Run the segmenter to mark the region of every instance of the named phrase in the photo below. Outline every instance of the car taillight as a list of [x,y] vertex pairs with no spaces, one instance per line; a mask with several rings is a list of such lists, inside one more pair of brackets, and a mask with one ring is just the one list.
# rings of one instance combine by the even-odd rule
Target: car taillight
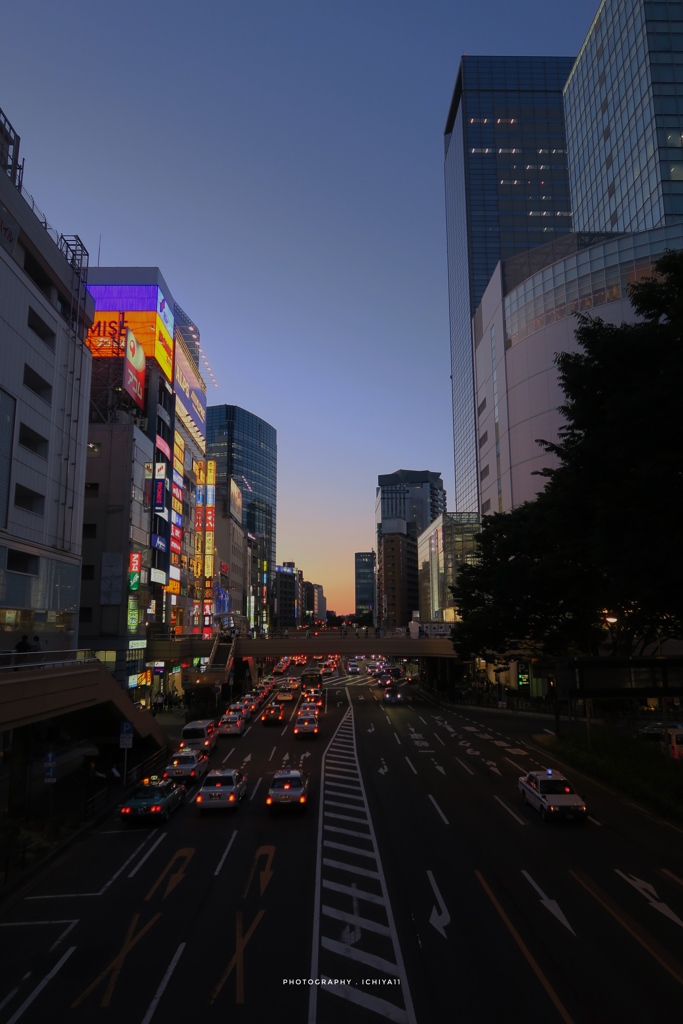
[[207,747],[210,746],[210,742],[209,740],[205,740],[203,745]]
[[307,799],[305,795],[301,795],[299,799],[299,803],[303,804],[306,803],[306,799]]
[[298,732],[298,727],[295,727],[294,729],[294,733],[297,734]]
[[201,793],[196,796],[196,803],[201,803],[203,798],[202,797]]
[[229,802],[234,802],[235,800],[235,795],[234,793],[230,793],[228,798]]
[[131,811],[130,807],[122,807],[121,810],[121,814],[129,814],[132,812]]
[[318,732],[318,728],[316,726],[314,729],[314,733],[317,733]]
[[269,795],[266,799],[266,805],[271,805],[272,803],[272,799]]
[[167,778],[168,776],[168,772],[165,771],[162,776],[163,778]]
[[161,812],[162,809],[160,805],[154,805],[150,807],[150,812],[153,813],[157,813]]
[[180,749],[183,749],[186,745],[184,741],[181,741],[180,744]]
[[195,775],[195,771],[193,768],[190,773],[190,777],[194,777]]

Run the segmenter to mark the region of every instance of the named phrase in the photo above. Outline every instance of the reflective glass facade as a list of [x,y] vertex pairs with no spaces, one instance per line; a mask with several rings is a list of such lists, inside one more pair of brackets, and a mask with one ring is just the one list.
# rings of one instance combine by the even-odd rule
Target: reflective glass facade
[[266,568],[262,585],[271,593],[276,560],[277,500],[277,432],[270,424],[242,408],[232,405],[208,406],[207,413],[207,458],[215,459],[217,466],[217,506],[223,505],[224,515],[229,513],[230,478],[234,479],[242,494],[242,524],[251,534],[264,536]]
[[571,189],[575,231],[640,231],[683,219],[683,4],[634,0],[603,0],[565,88],[565,98]]
[[375,552],[355,552],[355,608],[356,616],[374,616],[375,596]]
[[476,513],[443,513],[418,538],[418,578],[420,622],[455,621],[456,615],[453,596],[450,589],[454,584],[461,565],[474,563],[477,557],[478,549],[475,538],[481,532],[481,521]]
[[445,181],[456,503],[458,512],[478,512],[478,473],[471,320],[498,261],[544,243],[571,230],[571,219],[562,91],[573,64],[572,58],[546,57],[462,57],[445,132]]

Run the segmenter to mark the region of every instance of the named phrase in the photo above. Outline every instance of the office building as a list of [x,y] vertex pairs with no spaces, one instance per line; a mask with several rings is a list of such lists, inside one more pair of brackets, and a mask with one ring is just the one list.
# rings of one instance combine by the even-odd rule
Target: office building
[[472,319],[498,261],[542,244],[572,229],[562,91],[574,60],[560,57],[492,57],[462,56],[445,130],[445,186],[455,480],[455,512],[478,512],[478,441],[473,362]]
[[0,620],[4,649],[12,649],[25,633],[31,643],[37,634],[44,650],[78,647],[83,510],[85,483],[88,407],[92,362],[84,340],[93,318],[94,303],[87,292],[88,253],[77,235],[61,235],[53,229],[23,186],[23,161],[19,159],[20,139],[4,113],[0,111],[0,382]]
[[374,624],[375,597],[376,585],[375,570],[376,560],[375,552],[355,552],[355,618],[367,625]]
[[463,565],[473,563],[477,556],[477,545],[475,539],[481,528],[481,518],[475,513],[454,513],[444,512],[418,537],[418,569],[419,615],[421,623],[452,623],[457,618],[452,590],[459,570]]
[[405,470],[401,469],[393,473],[378,475],[378,485],[376,491],[376,525],[381,536],[381,525],[384,520],[397,518],[416,524],[419,533],[423,531],[432,521],[446,509],[446,494],[440,474],[434,472]]
[[576,231],[548,244],[502,261],[493,273],[472,322],[475,351],[475,403],[479,414],[477,439],[481,512],[505,511],[533,498],[545,483],[538,470],[556,465],[556,459],[537,444],[537,439],[556,440],[564,420],[558,409],[564,400],[555,365],[555,353],[577,351],[574,312],[593,312],[609,323],[619,324],[635,318],[626,292],[629,284],[650,275],[653,262],[668,249],[683,249],[683,83],[683,8],[672,5],[604,0],[591,26],[564,90],[572,203]]
[[259,629],[267,627],[269,619],[269,599],[273,588],[276,551],[277,513],[277,432],[269,423],[251,413],[235,405],[209,406],[207,413],[207,454],[217,462],[217,500],[224,511],[230,508],[230,480],[234,480],[242,496],[242,524],[247,532],[263,539],[263,556],[254,611],[254,626]]

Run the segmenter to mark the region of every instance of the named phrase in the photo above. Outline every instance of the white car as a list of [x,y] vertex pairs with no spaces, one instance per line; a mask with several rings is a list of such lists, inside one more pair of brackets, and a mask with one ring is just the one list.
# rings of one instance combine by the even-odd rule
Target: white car
[[295,722],[293,731],[296,736],[301,737],[310,735],[315,737],[319,731],[319,719],[313,714],[299,714]]
[[275,697],[275,701],[280,702],[286,701],[290,701],[294,699],[294,695],[292,691],[289,687],[282,687],[277,693]]
[[204,752],[192,750],[181,750],[175,754],[163,772],[163,778],[170,778],[182,784],[192,783],[205,775],[209,769],[209,758]]
[[247,720],[251,717],[251,707],[243,701],[236,701],[229,705],[226,711],[226,714],[237,714]]
[[585,822],[588,814],[586,804],[575,791],[570,783],[561,773],[549,768],[544,770],[532,771],[518,779],[518,787],[521,794],[523,803],[530,805],[539,811],[542,820],[572,819]]
[[246,726],[246,721],[244,717],[237,713],[227,713],[219,721],[217,729],[219,735],[242,735]]
[[195,799],[200,811],[215,810],[237,809],[242,799],[246,796],[248,776],[236,769],[219,769],[210,771],[206,776],[200,790]]

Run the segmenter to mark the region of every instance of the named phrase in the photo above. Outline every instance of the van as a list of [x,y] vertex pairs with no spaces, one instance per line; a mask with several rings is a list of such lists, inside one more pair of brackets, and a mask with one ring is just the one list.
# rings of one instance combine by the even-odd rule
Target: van
[[662,730],[660,745],[667,757],[683,761],[683,730],[679,727],[670,727]]
[[196,720],[185,725],[182,731],[181,736],[180,749],[200,750],[208,755],[214,748],[216,744],[218,735],[216,726],[214,720]]

